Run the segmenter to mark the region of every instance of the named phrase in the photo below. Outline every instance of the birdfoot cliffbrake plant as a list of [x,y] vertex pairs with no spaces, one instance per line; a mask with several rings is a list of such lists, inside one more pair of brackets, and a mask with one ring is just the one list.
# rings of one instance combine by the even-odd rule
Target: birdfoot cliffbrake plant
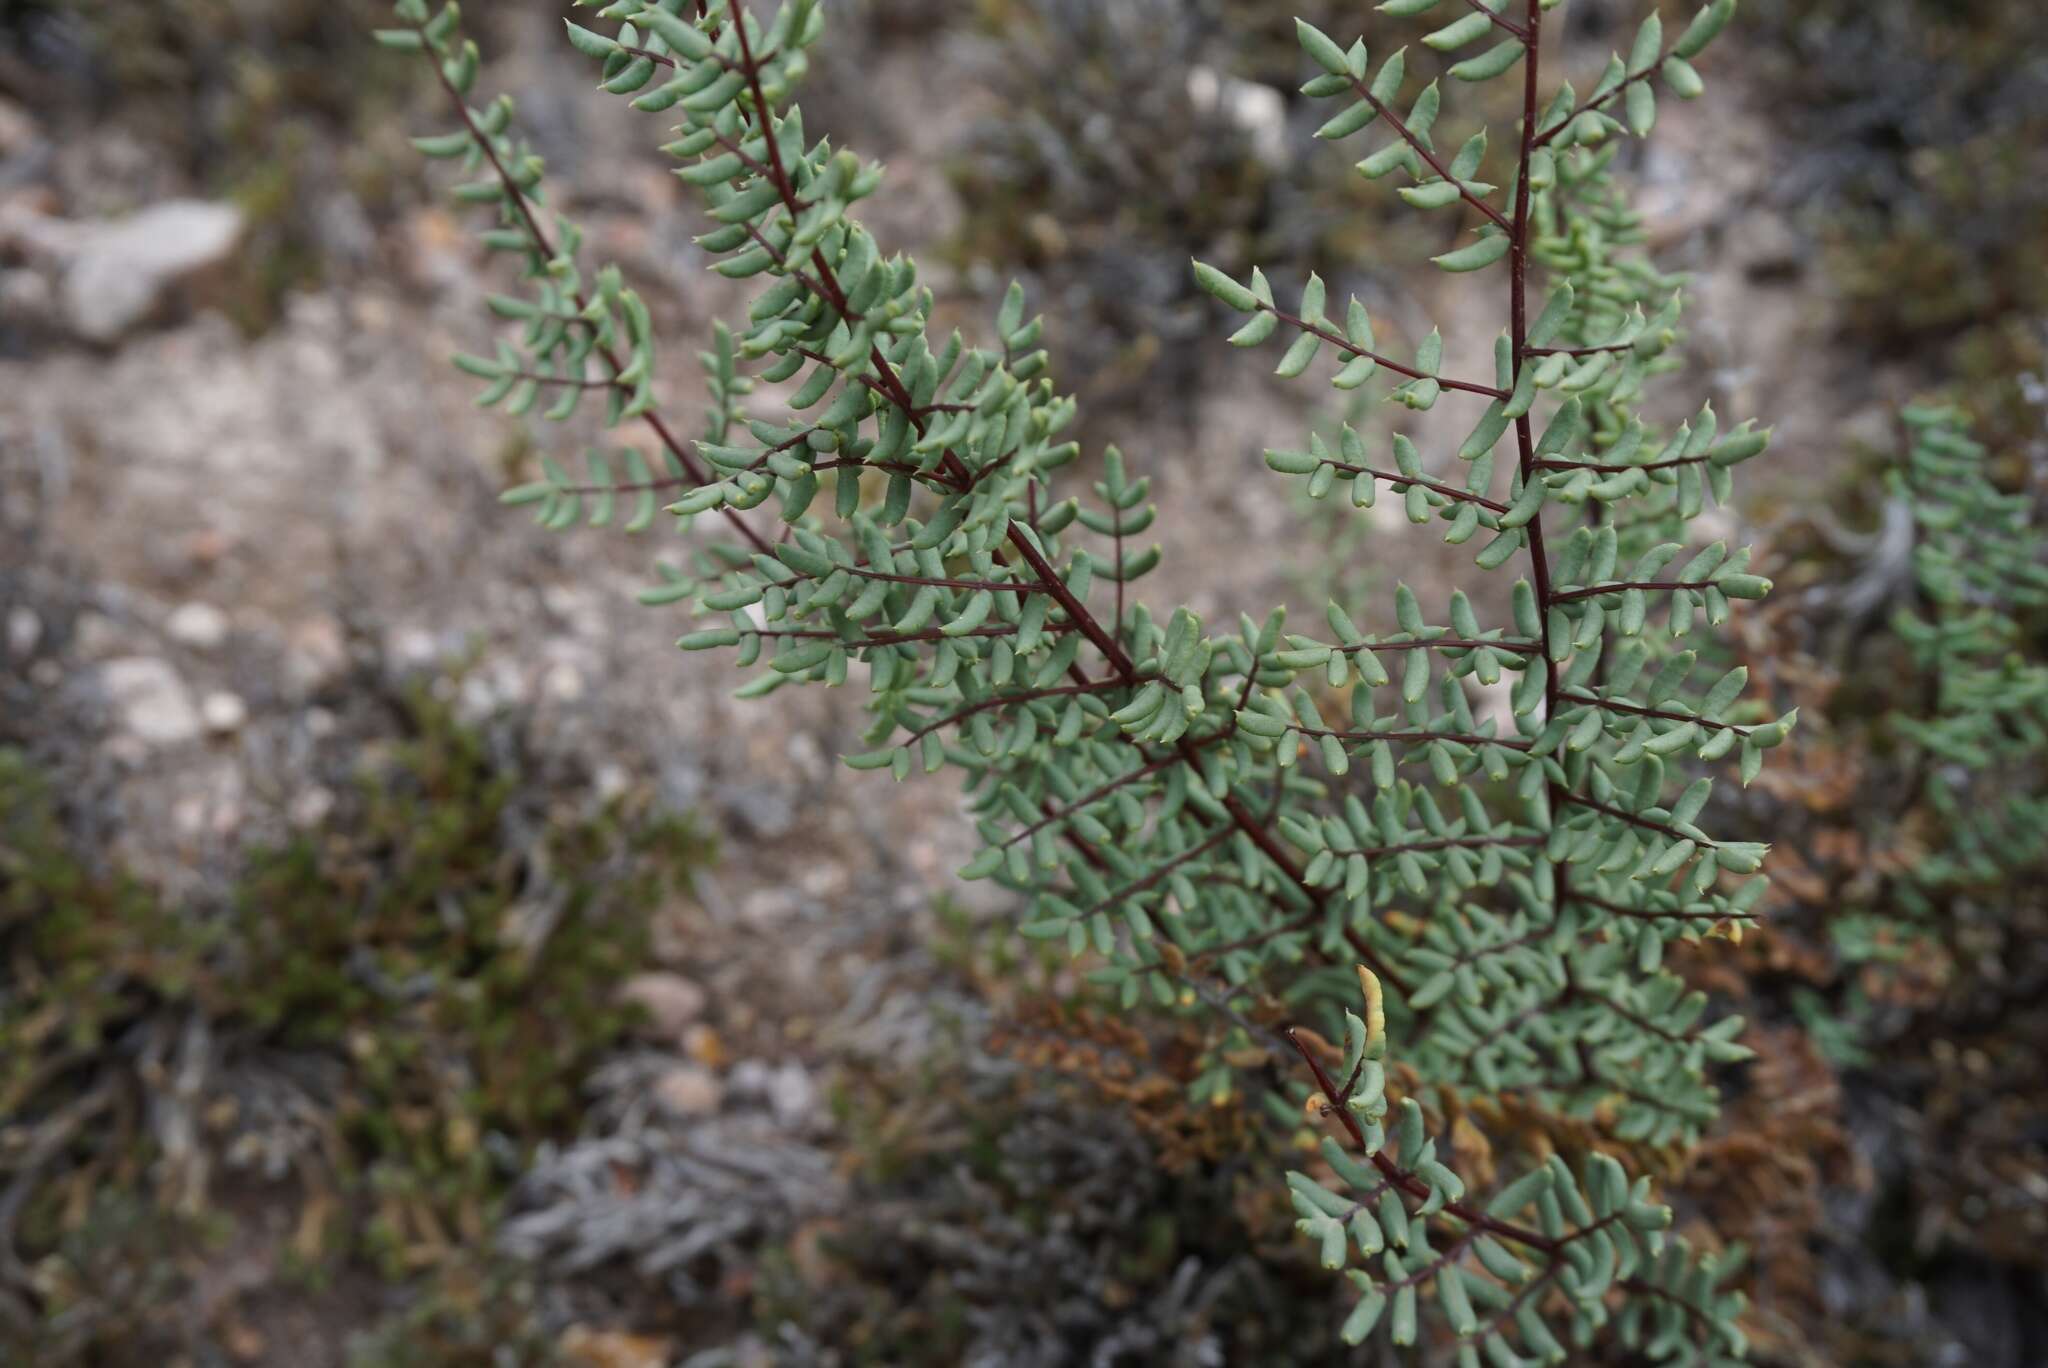
[[2033,487],[2003,491],[1987,475],[1987,451],[1971,438],[1959,412],[1919,406],[1902,415],[1913,440],[1894,486],[1913,506],[1921,537],[1914,551],[1915,584],[1926,611],[1900,610],[1893,625],[1934,690],[1924,716],[1895,715],[1892,727],[1914,752],[1919,791],[1940,821],[1941,843],[1901,883],[1901,900],[1912,914],[1931,915],[1930,900],[1961,891],[1997,886],[2043,863],[2044,845],[2039,763],[2047,741],[2048,670],[2025,657],[2023,619],[2048,607],[2048,579]]
[[[1974,995],[1972,961],[2012,967],[1998,940],[2025,935],[2018,911],[2048,856],[2048,806],[2044,806],[2044,756],[2048,756],[2048,671],[2029,648],[2048,597],[2036,462],[2001,460],[1973,437],[1963,412],[1918,404],[1900,414],[1907,444],[1886,482],[1917,525],[1908,579],[1891,619],[1892,648],[1906,667],[1882,674],[1896,691],[1854,757],[1850,780],[1887,796],[1882,803],[1846,802],[1832,829],[1849,837],[1812,870],[1780,883],[1826,932],[1847,979],[1840,1002],[1827,1003],[1816,993],[1796,999],[1809,1027],[1839,1059],[1867,1060],[1858,1035],[1906,1029],[1872,1019],[1877,1005],[1935,1010],[1942,996]],[[1866,866],[1873,874],[1860,889],[1843,876]],[[1796,849],[1816,850],[1815,833],[1803,833]],[[1796,927],[1798,917],[1784,917],[1773,928]]]
[[[1730,19],[1735,0],[1712,0],[1671,40],[1654,12],[1590,90],[1544,86],[1541,59],[1558,0],[1387,0],[1395,23],[1440,9],[1421,49],[1447,55],[1449,84],[1519,81],[1520,120],[1451,136],[1431,58],[1299,28],[1330,141],[1379,134],[1357,169],[1422,211],[1465,215],[1474,233],[1434,264],[1499,279],[1502,323],[1489,375],[1447,375],[1438,332],[1397,354],[1356,299],[1338,310],[1314,276],[1282,308],[1270,281],[1194,266],[1202,287],[1247,319],[1230,340],[1251,347],[1284,334],[1283,377],[1335,353],[1334,383],[1415,411],[1465,406],[1454,463],[1398,434],[1380,457],[1357,430],[1267,455],[1273,470],[1365,507],[1383,494],[1504,579],[1507,622],[1488,624],[1462,589],[1433,611],[1401,585],[1390,632],[1366,632],[1335,602],[1317,632],[1289,632],[1280,613],[1218,629],[1184,607],[1154,611],[1131,591],[1156,564],[1147,483],[1112,449],[1089,478],[1020,289],[1010,287],[985,345],[931,330],[932,294],[852,216],[884,174],[808,130],[790,96],[825,33],[822,6],[795,0],[760,16],[729,0],[615,0],[568,34],[606,88],[656,116],[715,227],[698,240],[719,275],[760,284],[743,321],[713,325],[706,430],[687,442],[662,408],[650,309],[613,268],[583,265],[580,233],[546,205],[540,160],[513,131],[510,98],[472,99],[479,66],[454,9],[401,0],[386,45],[422,54],[456,106],[456,126],[418,145],[474,174],[455,194],[496,213],[483,242],[522,267],[521,292],[491,301],[509,327],[491,354],[459,359],[510,413],[566,418],[595,397],[610,428],[640,418],[658,449],[602,448],[506,495],[549,525],[665,522],[688,554],[642,597],[696,618],[680,647],[734,652],[752,699],[805,683],[865,685],[873,718],[857,770],[961,770],[984,848],[962,872],[1018,893],[1022,935],[1063,946],[1121,1007],[1210,1021],[1195,1101],[1259,1100],[1283,1124],[1324,1129],[1317,1171],[1289,1176],[1302,1231],[1360,1289],[1343,1334],[1452,1347],[1460,1363],[1556,1362],[1608,1335],[1659,1362],[1716,1363],[1743,1357],[1736,1253],[1693,1249],[1635,1170],[1693,1142],[1718,1113],[1711,1067],[1744,1059],[1739,1027],[1660,968],[1666,945],[1739,929],[1761,896],[1761,845],[1716,840],[1700,824],[1714,789],[1702,766],[1733,756],[1747,781],[1793,722],[1744,697],[1745,671],[1716,668],[1710,628],[1770,587],[1743,550],[1689,544],[1685,529],[1768,439],[1705,408],[1670,429],[1642,413],[1648,382],[1675,371],[1679,286],[1629,249],[1644,236],[1611,171],[1617,143],[1652,131],[1660,95],[1699,93],[1693,60]],[[787,384],[787,398],[747,406],[757,384]]]

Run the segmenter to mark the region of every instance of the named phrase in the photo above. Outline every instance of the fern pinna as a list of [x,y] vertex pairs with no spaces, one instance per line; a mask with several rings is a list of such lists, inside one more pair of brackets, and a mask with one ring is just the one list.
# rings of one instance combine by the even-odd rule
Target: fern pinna
[[[763,17],[736,0],[614,0],[567,34],[610,90],[670,127],[669,151],[717,226],[698,240],[719,274],[760,283],[744,321],[712,332],[708,428],[688,441],[663,417],[648,309],[615,268],[586,269],[576,228],[546,207],[539,158],[513,133],[509,98],[473,102],[478,60],[453,7],[401,0],[386,45],[425,54],[460,112],[459,126],[418,146],[477,175],[454,193],[497,214],[483,241],[523,266],[522,289],[491,304],[510,325],[493,353],[459,359],[509,412],[565,418],[596,397],[609,426],[644,418],[659,449],[600,449],[506,495],[550,525],[665,522],[693,557],[643,596],[697,615],[682,648],[733,652],[754,698],[806,683],[864,685],[873,719],[855,769],[962,771],[984,847],[962,873],[1016,890],[1025,936],[1062,945],[1124,1008],[1214,1016],[1197,1099],[1261,1098],[1296,1125],[1304,1098],[1325,1129],[1317,1172],[1289,1175],[1301,1228],[1361,1290],[1343,1335],[1453,1345],[1460,1363],[1558,1362],[1605,1332],[1665,1363],[1741,1358],[1734,1256],[1665,1235],[1671,1216],[1617,1157],[1690,1142],[1717,1112],[1710,1066],[1742,1058],[1738,1018],[1704,1019],[1705,1001],[1659,967],[1666,945],[1742,925],[1760,895],[1761,846],[1715,840],[1699,824],[1713,788],[1695,764],[1737,755],[1746,779],[1791,725],[1743,699],[1744,673],[1703,667],[1686,639],[1769,588],[1742,550],[1687,545],[1684,528],[1767,438],[1704,409],[1669,431],[1638,413],[1648,381],[1673,369],[1678,286],[1629,250],[1642,234],[1609,172],[1618,141],[1651,132],[1658,94],[1697,95],[1693,59],[1729,20],[1735,0],[1713,0],[1669,43],[1655,13],[1585,94],[1540,80],[1550,0],[1387,0],[1393,20],[1455,10],[1421,45],[1452,57],[1452,84],[1519,80],[1521,119],[1503,140],[1440,129],[1442,86],[1400,47],[1379,55],[1299,26],[1331,142],[1379,133],[1358,169],[1420,210],[1463,214],[1475,231],[1435,265],[1500,277],[1505,309],[1489,375],[1446,375],[1437,332],[1397,357],[1356,299],[1338,309],[1317,277],[1288,294],[1196,264],[1200,286],[1242,316],[1238,346],[1285,337],[1284,377],[1334,354],[1340,391],[1370,386],[1409,411],[1464,405],[1456,463],[1433,461],[1400,433],[1381,454],[1354,428],[1268,453],[1273,470],[1365,506],[1384,494],[1513,584],[1495,623],[1461,590],[1435,606],[1398,587],[1391,631],[1365,632],[1342,603],[1301,633],[1277,614],[1221,627],[1126,592],[1156,565],[1147,483],[1112,449],[1088,477],[1020,288],[1010,287],[985,346],[931,332],[932,294],[852,216],[883,171],[813,135],[789,97],[825,34],[818,0],[790,0]],[[1586,1121],[1599,1141],[1575,1164],[1503,1132],[1495,1155],[1520,1176],[1471,1191],[1427,1132],[1451,1096],[1512,1098]],[[796,383],[786,402],[746,407],[756,382]],[[1390,1094],[1388,1023],[1407,1045]]]

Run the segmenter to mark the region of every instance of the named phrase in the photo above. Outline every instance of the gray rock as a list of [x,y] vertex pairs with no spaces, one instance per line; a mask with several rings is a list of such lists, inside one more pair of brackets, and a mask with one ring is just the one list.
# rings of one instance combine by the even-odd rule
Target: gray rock
[[242,234],[243,214],[234,205],[176,199],[149,206],[124,221],[95,226],[82,237],[62,284],[62,302],[67,323],[81,336],[94,342],[111,343],[148,318],[168,290],[228,258]]
[[766,840],[778,839],[790,833],[795,824],[794,803],[788,791],[782,788],[757,785],[736,785],[718,794],[719,805],[738,826],[743,834]]
[[1737,218],[1730,228],[1727,253],[1751,278],[1797,274],[1812,253],[1789,216],[1771,212],[1748,212]]
[[708,783],[708,777],[703,767],[689,760],[672,756],[661,761],[657,777],[658,798],[661,804],[671,811],[686,812],[697,806],[702,799]]
[[122,657],[106,662],[100,669],[100,683],[125,732],[150,745],[175,745],[198,737],[203,721],[180,677],[168,662],[152,657]]

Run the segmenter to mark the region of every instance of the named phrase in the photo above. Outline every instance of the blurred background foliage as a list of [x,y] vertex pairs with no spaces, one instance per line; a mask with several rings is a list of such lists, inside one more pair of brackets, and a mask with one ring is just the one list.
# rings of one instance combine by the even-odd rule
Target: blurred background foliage
[[[941,907],[911,958],[939,1043],[912,1056],[851,1006],[810,1038],[828,1134],[759,1153],[814,1164],[829,1205],[733,1174],[703,1180],[739,1224],[660,1267],[625,1236],[564,1257],[502,1239],[511,1211],[548,1213],[521,1185],[584,1152],[648,1086],[631,1069],[643,1016],[614,990],[645,958],[652,912],[714,863],[709,842],[678,807],[612,793],[513,716],[477,726],[446,705],[461,677],[356,676],[341,802],[290,841],[255,844],[200,897],[169,896],[111,859],[78,761],[9,710],[0,766],[0,1361],[42,1364],[271,1363],[282,1325],[351,1368],[537,1364],[1314,1364],[1336,1362],[1332,1288],[1302,1260],[1266,1174],[1300,1135],[1244,1103],[1188,1104],[1185,1041],[1131,1032],[974,912]],[[1893,723],[1936,697],[1892,617],[1918,603],[1912,516],[1887,489],[1907,437],[1883,422],[1841,426],[1770,509],[1769,549],[1789,590],[1734,646],[1803,722],[1792,755],[1722,817],[1778,845],[1776,915],[1734,955],[1699,953],[1683,972],[1748,1015],[1758,1060],[1733,1079],[1721,1129],[1670,1174],[1683,1213],[1751,1246],[1758,1359],[1788,1365],[2048,1362],[2048,914],[2037,864],[1901,894],[1970,819],[1928,800],[1927,769]],[[847,0],[848,62],[945,75],[880,112],[854,73],[818,70],[816,101],[853,145],[935,171],[953,207],[919,248],[968,300],[1021,275],[1093,435],[1153,426],[1169,396],[1230,380],[1184,260],[1322,274],[1397,316],[1408,263],[1440,247],[1311,144],[1292,15],[1348,32],[1360,6],[1311,0]],[[1746,0],[1735,103],[1768,132],[1756,205],[1795,244],[1775,259],[1827,319],[1824,412],[1893,412],[1907,396],[1943,395],[1969,413],[1993,483],[2039,515],[2048,428],[2048,44],[2037,0]],[[217,302],[251,338],[278,327],[292,298],[391,273],[428,191],[404,134],[425,93],[363,39],[380,0],[7,0],[0,4],[0,91],[45,132],[9,150],[0,189],[106,217],[176,192],[232,200],[249,224]],[[555,0],[470,5],[550,150],[575,146],[576,116],[544,49]],[[1371,542],[1314,522],[1307,597],[1383,573]],[[1569,40],[1601,52],[1638,4],[1571,0]],[[2040,737],[2013,732],[1999,790],[2038,794],[2048,778]],[[680,1168],[598,1145],[593,1163],[626,1193]],[[566,192],[623,218],[636,206],[619,179],[578,176]],[[2016,604],[2011,653],[2039,663],[2048,621]],[[1105,54],[1143,48],[1142,80],[1112,87]],[[717,1038],[695,1037],[704,1070],[723,1068]],[[259,1273],[208,1277],[229,1251]],[[1534,1115],[1567,1146],[1598,1140]]]
[[1823,247],[1829,276],[1845,304],[1844,323],[1877,358],[1907,357],[1937,382],[1965,387],[1984,437],[2003,450],[2038,433],[2038,416],[2022,400],[2016,377],[2043,373],[2048,346],[2040,321],[2048,306],[2048,184],[2041,175],[2040,149],[2048,143],[2048,65],[2037,7],[2020,0],[1916,0],[1912,3],[1870,4],[1849,0],[1757,0],[1744,8],[1763,76],[1773,89],[1768,116],[1792,146],[1777,188],[1784,203],[1805,216]]
[[422,686],[389,698],[390,732],[364,756],[354,792],[326,823],[281,848],[253,850],[218,907],[177,907],[67,839],[58,794],[18,751],[0,751],[0,935],[11,977],[0,1007],[0,1137],[14,1181],[6,1205],[8,1331],[27,1362],[130,1361],[176,1348],[193,1289],[178,1270],[231,1239],[239,1191],[252,1180],[289,1189],[296,1212],[277,1257],[289,1278],[317,1285],[354,1259],[388,1277],[433,1277],[487,1249],[503,1195],[542,1141],[571,1129],[583,1080],[639,1018],[613,990],[645,957],[647,912],[710,854],[690,824],[522,784],[517,732],[488,737],[462,725]]

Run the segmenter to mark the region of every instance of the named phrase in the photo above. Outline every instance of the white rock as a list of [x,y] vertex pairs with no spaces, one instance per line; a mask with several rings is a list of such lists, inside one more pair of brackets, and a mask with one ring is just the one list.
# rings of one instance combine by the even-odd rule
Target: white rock
[[201,650],[214,650],[225,642],[230,628],[229,619],[223,611],[211,604],[196,601],[182,604],[166,618],[165,629],[173,639],[184,645]]
[[593,780],[593,786],[599,800],[610,801],[626,793],[632,785],[632,777],[623,765],[609,761],[598,768]]
[[109,737],[103,744],[102,751],[106,758],[115,765],[126,770],[139,769],[149,761],[150,747],[134,735],[123,732]]
[[331,790],[321,785],[314,785],[298,793],[290,802],[287,815],[293,824],[303,829],[318,826],[333,810],[337,801],[336,796]]
[[188,794],[177,799],[172,808],[173,822],[180,834],[189,837],[199,834],[205,825],[206,803],[200,795]]
[[36,123],[21,105],[12,100],[0,96],[0,154],[11,155],[32,147],[39,140],[39,130]]
[[850,873],[844,865],[830,860],[819,860],[802,871],[797,880],[798,884],[805,894],[815,899],[824,900],[844,891],[851,882]]
[[466,724],[475,725],[486,719],[498,709],[498,698],[489,681],[480,672],[466,675],[462,680],[458,692],[457,710],[459,719]]
[[565,703],[575,702],[582,698],[586,691],[586,684],[582,672],[568,662],[557,662],[547,668],[541,685],[550,698]]
[[168,288],[225,259],[233,250],[243,230],[243,213],[232,205],[176,199],[152,205],[124,221],[96,226],[84,239],[63,281],[63,307],[71,327],[88,340],[111,343],[146,318]]
[[479,662],[463,674],[458,693],[458,714],[465,723],[475,725],[502,711],[516,708],[528,701],[531,692],[525,670],[519,661],[509,656],[497,656]]
[[246,704],[238,695],[224,691],[216,691],[207,695],[201,703],[202,718],[208,730],[218,734],[230,733],[240,729],[247,720],[248,712]]
[[746,895],[740,907],[740,917],[749,922],[765,928],[786,921],[795,916],[801,908],[801,901],[796,894],[786,888],[773,887],[754,890]]
[[201,732],[201,719],[181,679],[168,662],[152,657],[123,657],[106,662],[100,669],[101,687],[119,715],[122,727],[136,738],[153,745],[172,745],[195,739]]
[[32,652],[42,638],[42,624],[37,614],[25,606],[16,606],[9,611],[6,634],[8,653],[17,658],[26,656]]
[[112,656],[129,644],[121,628],[105,615],[99,612],[88,610],[79,614],[73,628],[73,645],[78,654],[88,660]]
[[704,1011],[707,996],[702,988],[682,976],[670,973],[648,972],[634,975],[623,985],[622,996],[626,1002],[640,1006],[646,1011],[654,1029],[663,1035],[677,1036]]
[[730,1076],[731,1087],[736,1096],[757,1097],[767,1102],[777,1119],[785,1123],[797,1123],[814,1109],[817,1098],[817,1089],[807,1070],[794,1060],[771,1066],[766,1060],[748,1059],[735,1064]]
[[440,654],[433,632],[421,626],[414,625],[398,628],[387,634],[385,652],[390,661],[402,669],[422,669],[433,664]]
[[0,308],[16,326],[49,326],[56,321],[55,293],[48,278],[34,271],[25,268],[0,271]]
[[801,772],[814,773],[827,766],[829,762],[825,751],[815,736],[807,732],[798,731],[791,734],[786,744],[786,754]]
[[1269,166],[1285,166],[1289,151],[1285,125],[1285,98],[1279,90],[1198,65],[1188,70],[1187,89],[1191,101],[1199,110],[1216,112],[1248,136],[1258,159]]
[[816,1105],[817,1090],[808,1072],[800,1065],[792,1061],[783,1063],[771,1076],[765,1093],[777,1119],[787,1124],[802,1120]]
[[654,1096],[661,1105],[675,1114],[689,1116],[708,1115],[718,1111],[723,1099],[723,1084],[709,1069],[697,1064],[680,1064],[663,1072],[653,1084]]
[[323,615],[307,619],[293,627],[289,634],[285,664],[285,677],[290,686],[301,693],[315,692],[336,680],[348,665],[348,649],[345,629],[337,619]]

